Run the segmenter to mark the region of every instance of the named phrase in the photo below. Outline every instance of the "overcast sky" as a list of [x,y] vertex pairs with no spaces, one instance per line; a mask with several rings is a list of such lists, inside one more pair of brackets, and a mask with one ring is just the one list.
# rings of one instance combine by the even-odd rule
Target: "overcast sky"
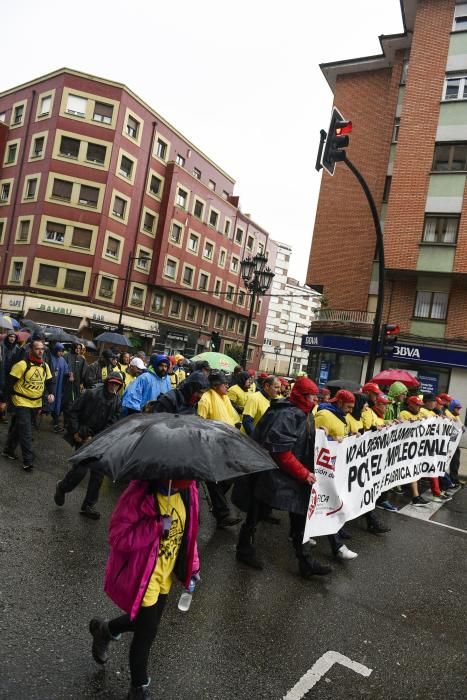
[[[2,6],[2,45],[3,67],[0,76],[0,91],[65,66],[126,84],[235,179],[241,208],[276,239],[294,246],[290,274],[304,283],[321,176],[314,169],[320,127],[327,129],[333,98],[318,63],[380,53],[378,36],[402,31],[399,0],[241,0],[232,3],[225,0],[71,0],[15,0]],[[334,30],[332,40],[325,34],[328,19]]]

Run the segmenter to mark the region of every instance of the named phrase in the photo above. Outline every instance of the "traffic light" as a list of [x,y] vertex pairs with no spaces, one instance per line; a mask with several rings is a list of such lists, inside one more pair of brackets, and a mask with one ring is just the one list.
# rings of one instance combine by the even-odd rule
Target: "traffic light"
[[393,351],[398,339],[398,334],[401,328],[397,325],[391,324],[386,324],[382,326],[381,341],[381,353],[383,356],[388,354],[392,354]]
[[324,146],[322,165],[330,175],[334,175],[335,163],[345,159],[346,154],[344,149],[349,145],[349,135],[352,130],[352,122],[345,120],[341,113],[334,107],[332,112],[331,121]]
[[213,331],[211,334],[211,338],[210,343],[212,351],[216,352],[220,352],[220,348],[221,338],[219,332],[217,332]]

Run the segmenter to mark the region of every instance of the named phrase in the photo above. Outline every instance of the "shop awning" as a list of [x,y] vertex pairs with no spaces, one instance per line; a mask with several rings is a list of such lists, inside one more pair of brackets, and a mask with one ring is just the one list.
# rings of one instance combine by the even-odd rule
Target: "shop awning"
[[66,314],[55,313],[39,310],[30,309],[24,317],[35,322],[46,325],[60,327],[66,330],[77,332],[82,322],[82,317],[78,317]]

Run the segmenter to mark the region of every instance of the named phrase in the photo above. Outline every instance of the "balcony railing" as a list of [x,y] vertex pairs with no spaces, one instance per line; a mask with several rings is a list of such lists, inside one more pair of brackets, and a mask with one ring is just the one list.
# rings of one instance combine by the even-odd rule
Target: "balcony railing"
[[317,310],[314,318],[311,322],[322,322],[354,324],[365,324],[369,325],[373,324],[375,313],[373,312],[353,310],[340,310],[324,308]]

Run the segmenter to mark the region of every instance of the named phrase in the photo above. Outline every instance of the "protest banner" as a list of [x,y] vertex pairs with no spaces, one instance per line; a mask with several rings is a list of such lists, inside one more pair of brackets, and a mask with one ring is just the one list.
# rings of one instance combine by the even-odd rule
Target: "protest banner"
[[416,481],[422,477],[432,477],[439,476],[449,469],[449,464],[462,435],[462,426],[450,420],[434,417],[412,422],[406,421],[374,431],[368,431],[360,436],[349,436],[340,442],[328,440],[324,430],[316,430],[315,449],[315,471],[316,481],[312,487],[303,542],[312,537],[336,533],[345,523],[373,509],[379,495],[393,487]]

